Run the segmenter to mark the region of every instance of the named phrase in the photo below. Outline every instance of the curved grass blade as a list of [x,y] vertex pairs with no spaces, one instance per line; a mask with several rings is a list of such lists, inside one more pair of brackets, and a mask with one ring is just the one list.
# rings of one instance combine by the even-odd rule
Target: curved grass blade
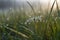
[[3,27],[5,28],[16,33],[17,34],[18,34],[25,38],[30,38],[28,36],[24,34],[13,29],[8,27]]
[[27,1],[28,4],[31,8],[35,16],[35,12],[33,6]]

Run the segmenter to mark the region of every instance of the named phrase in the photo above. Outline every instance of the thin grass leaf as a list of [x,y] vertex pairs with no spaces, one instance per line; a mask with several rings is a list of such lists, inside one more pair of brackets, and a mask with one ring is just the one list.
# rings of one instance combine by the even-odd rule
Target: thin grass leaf
[[17,34],[18,34],[25,38],[30,38],[28,36],[24,34],[13,29],[8,27],[3,27],[5,28],[16,33]]
[[59,11],[59,7],[57,1],[58,0],[56,0],[56,4],[58,16],[58,18],[60,14]]
[[26,2],[28,3],[32,10],[35,16],[35,12],[33,7],[27,0]]

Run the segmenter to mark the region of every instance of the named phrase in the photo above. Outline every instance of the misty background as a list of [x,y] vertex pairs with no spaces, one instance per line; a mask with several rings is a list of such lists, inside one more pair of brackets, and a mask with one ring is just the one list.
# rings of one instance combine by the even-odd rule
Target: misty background
[[[29,10],[30,9],[30,7],[27,2],[26,2],[27,0],[0,0],[0,10],[12,9],[13,8],[13,9],[16,9],[16,8],[19,9],[20,8],[20,9],[23,9],[23,8],[27,10]],[[28,0],[28,1],[34,7],[34,9],[38,10],[39,9],[40,10],[41,7],[43,11],[44,9],[48,9],[48,6],[51,7],[52,4],[49,4],[49,2],[43,0],[38,0],[36,1],[36,0]],[[60,3],[60,2],[59,3]],[[60,5],[60,4],[59,5]]]

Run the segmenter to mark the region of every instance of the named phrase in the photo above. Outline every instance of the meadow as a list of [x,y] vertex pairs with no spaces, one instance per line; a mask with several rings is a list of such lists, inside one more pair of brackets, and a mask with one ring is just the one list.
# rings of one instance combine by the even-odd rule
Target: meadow
[[[60,40],[60,9],[59,9],[57,1],[55,0],[52,5],[49,11],[48,10],[48,9],[44,11],[39,10],[42,12],[35,12],[36,8],[35,10],[34,7],[27,1],[28,4],[31,8],[32,12],[31,13],[30,11],[31,15],[27,15],[24,9],[22,11],[21,9],[17,10],[13,9],[15,10],[11,9],[9,11],[5,12],[2,10],[2,12],[0,12],[0,40]],[[56,10],[53,10],[55,2],[56,2]]]

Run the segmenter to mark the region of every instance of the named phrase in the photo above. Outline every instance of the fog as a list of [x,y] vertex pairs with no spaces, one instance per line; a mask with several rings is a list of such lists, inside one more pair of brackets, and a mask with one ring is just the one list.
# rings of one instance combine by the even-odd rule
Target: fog
[[[0,0],[0,9],[18,8],[18,7],[22,7],[23,5],[28,7],[28,4],[26,3],[27,0]],[[50,5],[49,6],[52,5],[53,2],[54,0],[53,1],[50,1],[50,0],[28,0],[32,5],[34,5],[38,7],[38,6],[41,6],[45,8],[47,8],[48,7],[48,4],[50,2]],[[58,3],[60,3],[59,0]],[[60,4],[59,4],[60,5]],[[44,7],[45,6],[45,7]]]

